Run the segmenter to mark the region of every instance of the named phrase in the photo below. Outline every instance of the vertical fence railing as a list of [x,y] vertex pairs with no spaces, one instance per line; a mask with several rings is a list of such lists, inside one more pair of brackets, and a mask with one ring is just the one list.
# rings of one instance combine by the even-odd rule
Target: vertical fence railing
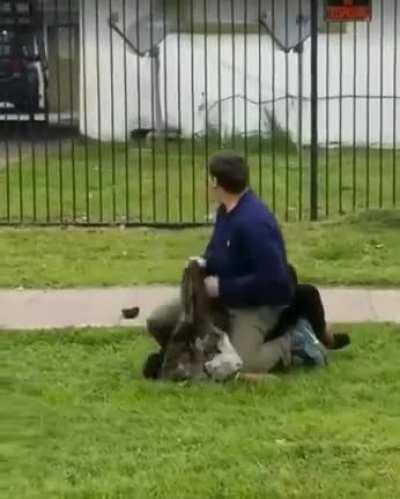
[[[353,184],[352,199],[352,212],[356,211],[357,201],[357,99],[353,98],[353,149],[352,180]],[[357,39],[358,27],[357,23],[353,23],[353,29],[354,33],[353,40],[353,95],[357,95]]]
[[339,50],[338,54],[339,68],[339,106],[338,129],[339,139],[338,137],[339,145],[338,144],[339,151],[339,156],[338,165],[339,169],[338,176],[338,191],[339,195],[338,206],[338,210],[340,214],[343,214],[343,25],[341,22],[339,30]]
[[[96,102],[97,108],[97,173],[97,178],[99,194],[98,199],[98,214],[100,223],[104,220],[103,201],[103,165],[102,142],[102,93],[100,76],[101,72],[100,63],[100,31],[99,8],[99,0],[95,0],[95,27],[96,57],[96,90],[97,98]],[[126,50],[125,46],[124,57]]]
[[[257,150],[258,156],[258,193],[262,198],[264,193],[263,185],[264,175],[262,158],[263,154],[263,146],[262,137],[263,133],[262,124],[262,109],[260,105],[258,107],[258,146]],[[262,73],[263,67],[261,28],[261,23],[259,23],[257,32],[258,40],[258,44],[257,48],[258,52],[258,102],[260,103],[262,100]],[[258,0],[257,8],[257,12],[258,18],[261,18],[262,12],[262,4],[261,0]]]
[[312,0],[311,3],[311,148],[310,165],[311,169],[310,180],[310,214],[312,220],[318,220],[318,10],[319,4],[318,0]]
[[[271,73],[272,83],[272,112],[271,135],[271,139],[272,145],[271,149],[272,153],[272,177],[271,181],[272,185],[272,208],[275,212],[277,207],[276,184],[276,144],[277,140],[276,131],[276,81],[275,77],[276,73],[276,57],[277,45],[275,40],[276,26],[276,18],[275,14],[276,10],[276,1],[272,0],[271,11],[272,43],[270,44],[272,53],[272,69]],[[259,104],[261,107],[261,102]]]
[[[303,55],[304,51],[303,32],[303,24],[299,22],[298,32],[299,40],[301,40],[296,50],[298,55],[297,60],[298,68],[298,79],[299,79],[297,88],[298,94],[298,130],[297,137],[298,159],[298,215],[300,222],[303,218],[303,118],[302,120],[303,112],[303,99],[304,91],[303,72],[304,60]],[[304,8],[303,0],[299,0],[298,5],[299,12],[303,12]]]
[[[181,9],[182,7],[181,0],[177,0],[176,22],[177,28],[177,90],[178,124],[178,130],[182,130],[182,101],[181,90],[182,68],[182,38]],[[178,197],[179,223],[183,223],[184,218],[183,207],[183,169],[182,146],[182,138],[179,134],[178,141]]]
[[164,225],[169,226],[209,224],[214,201],[209,197],[207,160],[214,151],[234,148],[250,163],[252,186],[283,221],[322,219],[367,209],[398,208],[400,181],[398,170],[399,126],[399,6],[396,0],[372,0],[373,12],[371,22],[328,23],[324,18],[323,0],[75,0],[27,1],[25,13],[3,9],[4,0],[0,0],[0,224]]
[[397,105],[396,105],[398,97],[397,90],[397,79],[398,57],[397,45],[398,37],[398,2],[394,1],[393,24],[393,35],[394,39],[393,62],[393,99],[394,103],[393,108],[393,130],[392,153],[392,206],[396,208],[397,202],[397,138]]
[[325,138],[325,201],[325,216],[329,218],[330,210],[330,158],[329,150],[330,138],[329,128],[330,110],[330,79],[331,75],[330,70],[330,27],[329,22],[326,27],[326,49],[325,53],[326,61],[325,88]]

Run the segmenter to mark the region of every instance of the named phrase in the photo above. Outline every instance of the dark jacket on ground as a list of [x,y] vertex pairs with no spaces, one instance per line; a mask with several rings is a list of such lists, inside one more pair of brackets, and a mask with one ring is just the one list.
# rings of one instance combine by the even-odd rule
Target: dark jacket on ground
[[293,283],[288,271],[286,251],[281,231],[274,216],[257,196],[251,191],[247,191],[233,210],[227,213],[223,205],[219,208],[213,234],[204,256],[207,262],[207,274],[219,276],[220,297],[225,305],[234,308],[250,306],[280,306],[289,304],[293,295]]

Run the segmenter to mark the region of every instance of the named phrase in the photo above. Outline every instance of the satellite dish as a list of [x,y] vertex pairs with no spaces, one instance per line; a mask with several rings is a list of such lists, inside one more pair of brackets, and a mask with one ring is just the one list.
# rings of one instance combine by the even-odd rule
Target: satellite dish
[[130,50],[142,58],[147,55],[151,57],[153,67],[151,72],[154,76],[154,83],[152,86],[154,108],[155,128],[157,132],[168,132],[162,118],[160,84],[160,65],[159,46],[169,31],[168,26],[165,21],[162,2],[158,1],[154,1],[149,2],[147,0],[139,2],[134,12],[129,17],[129,25],[125,32],[121,27],[121,21],[118,13],[112,14],[109,21],[110,26],[124,41]]
[[127,10],[126,17],[127,25],[123,31],[121,14],[117,11],[111,15],[110,23],[114,29],[118,30],[128,44],[129,48],[142,57],[146,55],[151,55],[154,50],[158,47],[165,37],[172,29],[170,25],[171,19],[166,10],[165,0],[136,0],[135,6]]
[[298,2],[298,0],[294,2],[276,2],[272,0],[273,4],[261,15],[260,22],[272,37],[282,51],[288,52],[295,49],[311,36],[311,16],[310,7],[308,2]]
[[311,2],[307,2],[300,0],[288,0],[276,2],[276,0],[267,0],[268,8],[260,17],[259,21],[276,43],[279,49],[287,53],[292,50],[297,53],[298,57],[298,144],[299,150],[302,146],[303,114],[303,46],[305,40],[311,36]]
[[138,55],[142,56],[153,53],[154,51],[164,39],[167,31],[162,21],[156,19],[152,19],[147,16],[141,19],[135,20],[128,26],[126,37],[134,48]]

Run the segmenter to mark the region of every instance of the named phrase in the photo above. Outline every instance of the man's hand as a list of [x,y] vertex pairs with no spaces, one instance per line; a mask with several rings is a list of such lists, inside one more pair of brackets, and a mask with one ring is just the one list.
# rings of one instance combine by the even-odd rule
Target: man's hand
[[205,278],[204,282],[206,290],[207,295],[211,298],[215,298],[219,297],[219,281],[218,277],[212,276],[210,276]]
[[201,268],[205,268],[207,263],[205,259],[202,257],[197,256],[193,256],[188,258],[187,267],[192,261],[197,262],[197,263]]

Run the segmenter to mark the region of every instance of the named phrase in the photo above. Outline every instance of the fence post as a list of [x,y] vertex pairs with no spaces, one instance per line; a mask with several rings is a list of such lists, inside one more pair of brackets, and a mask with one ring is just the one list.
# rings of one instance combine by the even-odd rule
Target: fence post
[[310,214],[313,221],[318,219],[318,16],[318,10],[319,0],[310,0],[311,4],[311,156],[310,163],[311,171],[310,194]]

